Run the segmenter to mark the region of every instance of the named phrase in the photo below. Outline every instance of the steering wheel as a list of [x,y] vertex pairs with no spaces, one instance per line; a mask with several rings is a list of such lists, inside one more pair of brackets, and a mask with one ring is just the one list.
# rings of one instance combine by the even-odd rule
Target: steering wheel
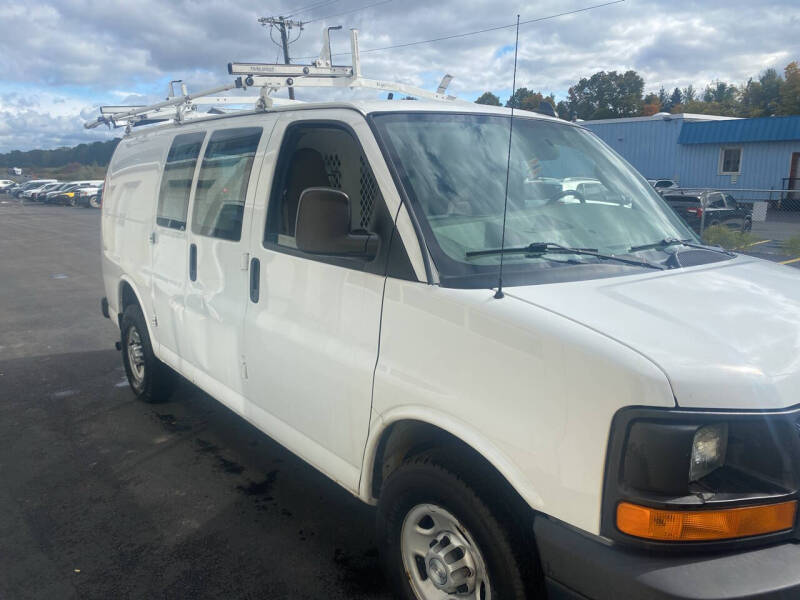
[[559,192],[548,201],[546,205],[551,205],[556,203],[562,198],[568,196],[574,196],[581,204],[585,204],[586,202],[584,195],[576,190],[563,190]]

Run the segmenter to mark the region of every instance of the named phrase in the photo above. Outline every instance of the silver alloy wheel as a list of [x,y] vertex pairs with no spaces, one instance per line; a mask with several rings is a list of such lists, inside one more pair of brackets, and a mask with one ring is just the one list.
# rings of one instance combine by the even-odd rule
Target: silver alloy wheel
[[140,335],[136,326],[131,326],[128,332],[127,345],[127,353],[131,374],[134,380],[135,386],[139,387],[143,381],[145,373],[145,368],[144,351]]
[[492,594],[486,565],[480,550],[467,530],[450,512],[434,504],[420,504],[410,510],[402,525],[400,539],[402,560],[412,588],[418,600],[449,600],[457,598],[480,600],[491,600]]

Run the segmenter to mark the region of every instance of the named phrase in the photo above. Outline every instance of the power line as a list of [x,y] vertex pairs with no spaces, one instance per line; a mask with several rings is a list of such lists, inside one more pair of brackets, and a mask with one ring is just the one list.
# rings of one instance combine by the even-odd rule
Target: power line
[[331,4],[339,0],[323,0],[322,2],[318,2],[299,9],[295,10],[291,13],[285,15],[286,18],[317,8]]
[[381,1],[366,5],[353,9],[307,21],[304,22],[304,25],[327,19],[344,15],[348,14],[376,6],[380,5],[385,4],[393,0],[381,0]]
[[[275,41],[272,37],[272,28],[277,27],[281,36],[281,45],[284,56],[284,64],[290,64],[289,47],[287,28],[298,27],[301,32],[303,26],[302,22],[290,20],[282,17],[262,17],[257,20],[263,26],[270,25],[270,38],[274,43]],[[288,88],[290,99],[295,99],[294,90],[292,86]],[[300,38],[298,37],[294,41]]]
[[[512,23],[463,33],[455,34],[424,40],[404,43],[381,47],[360,50],[360,54],[381,51],[391,49],[403,48],[422,44],[431,43],[476,35],[483,33],[516,27],[516,23]],[[614,0],[612,1],[547,16],[521,21],[519,25],[524,25],[588,11],[621,3],[626,0]],[[350,53],[336,53],[331,56],[348,56]],[[317,58],[313,56],[299,57],[298,60]],[[391,0],[383,0],[387,2]]]

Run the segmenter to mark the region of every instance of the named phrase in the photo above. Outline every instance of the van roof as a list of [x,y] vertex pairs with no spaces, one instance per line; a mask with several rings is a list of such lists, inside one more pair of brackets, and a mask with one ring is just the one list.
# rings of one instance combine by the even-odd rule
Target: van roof
[[[283,105],[276,105],[265,111],[255,110],[243,110],[227,112],[223,114],[204,114],[183,122],[180,126],[185,126],[222,119],[226,119],[258,114],[278,113],[325,109],[343,109],[354,110],[365,116],[373,114],[390,113],[434,112],[460,114],[484,114],[509,116],[512,112],[510,108],[486,105],[463,101],[448,102],[421,100],[406,101],[400,100],[353,100],[355,101],[323,102],[299,102]],[[540,113],[518,109],[514,109],[513,115],[556,122],[570,126],[580,125]],[[130,135],[178,127],[175,123],[170,121],[165,123],[133,129]]]

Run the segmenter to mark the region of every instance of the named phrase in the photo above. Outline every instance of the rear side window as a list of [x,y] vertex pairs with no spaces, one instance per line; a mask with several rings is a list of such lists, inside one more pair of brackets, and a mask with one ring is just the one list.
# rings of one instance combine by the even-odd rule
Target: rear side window
[[179,230],[185,230],[188,205],[193,175],[205,134],[199,131],[198,133],[184,134],[176,136],[170,148],[161,182],[158,204],[156,221],[158,225]]
[[718,193],[716,194],[711,194],[709,197],[709,206],[712,208],[725,208],[725,203],[723,195]]
[[199,174],[192,215],[192,232],[201,235],[236,241],[241,239],[242,220],[247,189],[253,162],[262,132],[262,128],[237,128],[214,132],[207,146]]

